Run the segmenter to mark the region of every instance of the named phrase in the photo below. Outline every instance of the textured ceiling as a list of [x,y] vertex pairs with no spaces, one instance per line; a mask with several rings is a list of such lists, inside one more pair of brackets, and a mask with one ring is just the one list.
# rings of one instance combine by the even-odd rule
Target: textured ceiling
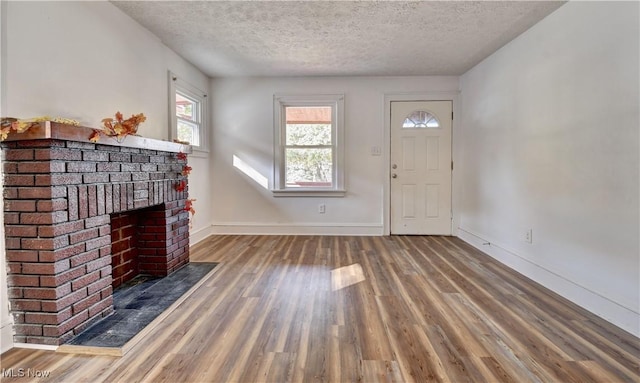
[[559,7],[564,2],[526,1],[467,2],[403,1],[230,1],[111,1],[120,9],[160,38],[169,47],[212,77],[242,76],[419,75],[460,75]]

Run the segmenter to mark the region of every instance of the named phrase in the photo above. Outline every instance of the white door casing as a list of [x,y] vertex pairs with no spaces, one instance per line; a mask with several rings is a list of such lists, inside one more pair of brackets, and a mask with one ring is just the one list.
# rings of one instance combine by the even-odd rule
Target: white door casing
[[452,134],[452,101],[395,101],[391,103],[390,172],[390,224],[391,234],[424,235],[451,235],[451,188],[452,166],[451,140]]

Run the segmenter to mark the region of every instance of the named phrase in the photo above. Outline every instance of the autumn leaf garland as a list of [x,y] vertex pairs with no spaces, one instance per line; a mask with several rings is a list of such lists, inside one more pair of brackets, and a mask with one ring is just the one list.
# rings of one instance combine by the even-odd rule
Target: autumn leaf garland
[[[137,134],[138,126],[147,119],[143,113],[136,114],[125,120],[121,112],[117,111],[114,118],[106,118],[102,120],[103,125],[103,129],[94,129],[89,138],[89,142],[98,142],[102,135],[113,137],[117,140],[120,141],[129,135],[133,135]],[[78,126],[79,122],[75,120],[57,117],[53,118],[47,116],[28,119],[19,119],[8,117],[2,117],[0,123],[0,141],[5,140],[11,131],[18,133],[22,133],[37,125],[44,121],[50,121]],[[197,199],[186,199],[185,204],[182,210],[189,212],[192,216],[196,213],[193,204]],[[184,179],[178,181],[174,186],[176,191],[181,192],[185,191],[188,183]],[[185,164],[182,168],[181,173],[182,177],[188,177],[193,168]],[[186,153],[178,152],[175,157],[180,161],[186,161],[187,157]]]
[[109,137],[113,137],[119,142],[129,135],[136,135],[139,125],[146,120],[146,116],[142,113],[136,114],[125,120],[121,112],[117,111],[114,118],[105,118],[102,120],[103,126],[103,130],[95,129],[88,139],[92,142],[98,142],[102,134]]
[[195,210],[192,205],[193,205],[193,202],[197,200],[195,199],[187,199],[185,203],[185,205],[184,210],[190,212],[192,216],[195,215]]
[[[128,135],[133,135],[137,134],[138,126],[143,122],[147,120],[143,113],[136,114],[125,120],[119,111],[115,114],[115,118],[106,118],[102,120],[103,125],[103,129],[94,129],[89,138],[90,142],[98,142],[102,134],[103,135],[114,138],[120,142]],[[79,121],[67,118],[43,116],[27,119],[20,119],[8,117],[2,117],[0,124],[0,141],[4,141],[12,130],[17,133],[23,133],[45,121],[50,121],[75,126],[79,126]]]
[[[182,210],[189,212],[192,216],[195,215],[195,210],[193,207],[193,203],[197,199],[188,199],[185,201],[185,205]],[[186,190],[187,184],[186,180],[180,180],[174,185],[175,191],[182,192]],[[182,177],[187,177],[191,174],[192,167],[185,164],[182,168],[181,173]],[[187,156],[184,152],[180,152],[176,154],[176,158],[181,161],[186,161]]]
[[181,192],[185,191],[187,185],[185,180],[180,180],[175,186],[175,190],[179,192]]
[[0,141],[3,141],[7,139],[10,132],[13,131],[17,133],[24,133],[33,127],[37,126],[42,122],[49,121],[71,125],[78,126],[79,122],[76,120],[58,117],[54,118],[46,116],[27,119],[20,119],[9,117],[2,117],[0,121]]

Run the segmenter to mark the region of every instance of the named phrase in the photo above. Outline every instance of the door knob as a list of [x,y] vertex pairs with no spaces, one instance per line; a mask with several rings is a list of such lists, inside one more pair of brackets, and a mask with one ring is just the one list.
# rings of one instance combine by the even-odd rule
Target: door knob
[[397,179],[397,174],[394,173],[390,176],[395,179],[396,177]]
[[392,166],[393,169],[396,169],[397,167],[396,163],[395,165],[394,163]]

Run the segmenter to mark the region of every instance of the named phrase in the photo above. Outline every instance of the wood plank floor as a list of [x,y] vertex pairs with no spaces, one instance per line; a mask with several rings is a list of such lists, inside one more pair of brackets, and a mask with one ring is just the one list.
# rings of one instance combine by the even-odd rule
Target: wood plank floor
[[[62,354],[56,352],[12,349],[1,356],[2,369],[19,368],[51,372],[46,382],[517,382],[640,382],[640,340],[510,270],[454,237],[214,236],[192,248],[192,261],[221,262],[212,276],[147,337],[121,358]],[[17,382],[29,379],[3,378],[2,382]]]

